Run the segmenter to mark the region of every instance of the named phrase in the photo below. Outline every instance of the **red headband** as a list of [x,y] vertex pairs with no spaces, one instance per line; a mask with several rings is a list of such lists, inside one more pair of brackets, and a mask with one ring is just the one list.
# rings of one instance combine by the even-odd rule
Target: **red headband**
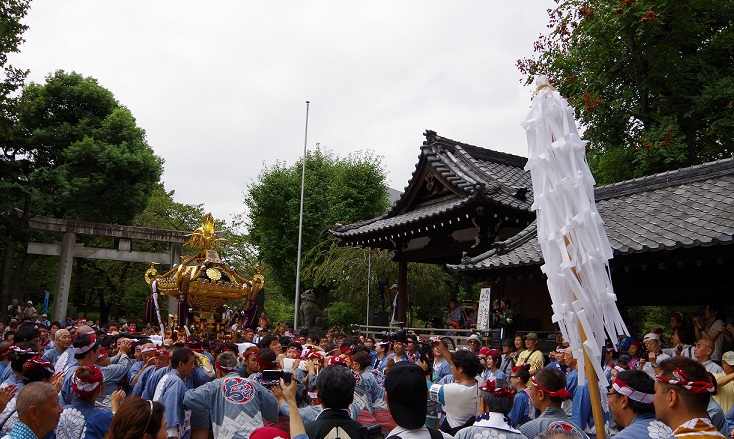
[[479,390],[485,391],[490,393],[498,397],[506,397],[510,399],[513,399],[516,393],[515,389],[510,389],[502,387],[496,387],[496,380],[491,379],[486,381],[486,382],[483,386],[479,387]]
[[707,381],[689,381],[685,373],[677,367],[673,372],[674,377],[669,379],[659,375],[655,375],[655,379],[664,383],[685,388],[693,393],[701,394],[706,393],[714,393],[715,388],[709,376]]
[[343,354],[344,354],[354,349],[354,345],[349,345],[351,346],[348,346],[340,348],[340,353]]
[[329,360],[328,366],[329,365],[330,366],[337,364],[339,364],[346,365],[347,363],[345,359],[339,356],[332,356]]
[[78,347],[74,347],[74,351],[75,355],[80,355],[85,353],[89,351],[95,346],[96,342],[96,335],[93,333],[89,333],[91,334],[88,334],[90,338],[90,342],[88,345],[77,348]]
[[554,397],[563,399],[567,399],[571,397],[570,393],[568,391],[565,387],[555,391],[551,391],[539,385],[534,375],[531,380],[532,384],[538,389],[549,395],[550,397]]
[[39,366],[43,368],[48,372],[53,375],[55,373],[53,365],[50,361],[46,360],[41,360],[36,356],[29,360],[24,363],[23,368],[24,373],[34,367]]
[[[101,370],[95,366],[86,366],[86,368],[93,371],[94,375],[85,380],[81,380],[77,377],[77,373],[75,373],[72,379],[72,388],[76,394],[83,398],[87,398],[93,395],[104,379]],[[85,367],[80,367],[77,371],[81,369]]]
[[623,381],[618,377],[616,377],[613,382],[612,387],[619,393],[623,395],[627,396],[632,400],[646,404],[652,404],[654,400],[654,393],[651,394],[638,391],[633,388],[627,383]]
[[273,367],[273,368],[277,367],[278,364],[277,361],[268,362],[266,361],[261,360],[258,356],[256,359],[256,360],[259,365],[266,368],[269,367]]
[[236,371],[237,368],[236,365],[231,367],[222,366],[219,362],[215,360],[215,367],[219,370],[226,374],[230,373],[231,372]]

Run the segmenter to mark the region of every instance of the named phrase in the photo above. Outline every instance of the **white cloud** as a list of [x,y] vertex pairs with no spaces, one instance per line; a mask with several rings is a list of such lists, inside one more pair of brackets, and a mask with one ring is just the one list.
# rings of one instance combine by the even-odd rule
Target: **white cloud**
[[164,178],[168,189],[175,189],[177,202],[202,203],[219,219],[244,210],[241,193],[263,166],[280,159],[293,164],[302,154],[306,99],[311,101],[309,148],[318,143],[344,156],[359,149],[372,149],[383,156],[391,186],[402,190],[411,175],[425,128],[454,139],[525,156],[526,144],[520,124],[529,106],[530,89],[520,85],[515,60],[531,54],[533,41],[546,29],[546,9],[556,4],[552,0],[474,1],[278,1],[191,1],[33,0],[27,22],[30,26],[21,54],[10,58],[16,66],[31,69],[31,79],[39,83],[52,70],[63,69],[94,77],[133,112],[155,152],[166,160]]

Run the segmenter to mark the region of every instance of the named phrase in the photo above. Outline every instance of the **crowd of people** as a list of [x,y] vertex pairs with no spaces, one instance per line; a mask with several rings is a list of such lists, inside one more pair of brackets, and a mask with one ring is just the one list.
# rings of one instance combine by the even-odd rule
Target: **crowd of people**
[[[298,331],[277,323],[271,333],[269,320],[263,314],[261,327],[208,337],[159,335],[152,327],[111,322],[104,326],[83,319],[44,323],[32,317],[8,324],[0,344],[0,434],[15,438],[231,438],[366,439],[378,437],[416,439],[507,437],[516,438],[597,437],[588,380],[578,380],[578,359],[559,332],[555,334],[554,349],[543,353],[536,332],[511,335],[492,347],[478,335],[468,336],[467,345],[450,351],[445,337],[424,338],[402,329],[381,339],[345,334],[338,328],[320,334],[305,328]],[[734,338],[733,326],[717,322],[721,311],[714,305],[705,307],[704,320],[686,319],[679,312],[671,315],[672,340],[666,341],[658,327],[643,336],[641,342],[630,336],[607,346],[603,369],[611,386],[598,385],[605,435],[619,438],[734,437],[734,352],[728,346]]]

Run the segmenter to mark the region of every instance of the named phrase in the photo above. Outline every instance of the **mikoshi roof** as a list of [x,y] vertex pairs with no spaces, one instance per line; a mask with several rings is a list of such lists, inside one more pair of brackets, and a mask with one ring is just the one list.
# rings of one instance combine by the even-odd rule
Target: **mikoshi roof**
[[[337,225],[332,230],[333,235],[344,240],[354,240],[401,227],[408,227],[440,216],[469,205],[480,199],[484,203],[490,203],[516,212],[526,218],[532,219],[534,215],[530,209],[533,199],[530,174],[523,169],[528,159],[523,157],[478,147],[439,136],[433,131],[427,130],[424,134],[426,139],[422,144],[418,162],[410,180],[399,200],[385,215],[349,225]],[[451,197],[444,196],[427,199],[422,199],[417,195],[418,188],[427,183],[426,179],[434,179],[444,182],[451,193]]]
[[[615,256],[620,256],[677,249],[731,244],[734,240],[734,157],[595,188],[595,194],[598,210],[604,221],[606,230]],[[494,243],[491,250],[471,258],[464,258],[461,264],[447,266],[459,271],[482,271],[543,264],[543,258],[537,238],[536,221],[506,241]]]

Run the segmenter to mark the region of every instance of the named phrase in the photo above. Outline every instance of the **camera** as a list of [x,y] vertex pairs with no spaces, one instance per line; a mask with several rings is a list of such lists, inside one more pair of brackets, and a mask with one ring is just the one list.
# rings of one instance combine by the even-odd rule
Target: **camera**
[[278,385],[281,377],[286,385],[290,385],[294,374],[290,371],[284,370],[264,370],[262,373],[262,378],[264,382],[264,387],[269,387],[274,385]]
[[504,309],[500,306],[499,306],[491,309],[492,313],[501,313],[503,310]]
[[406,330],[404,329],[400,329],[400,330],[388,332],[383,332],[382,337],[384,340],[393,341],[405,342],[406,338]]
[[381,426],[378,424],[366,424],[368,425],[363,425],[359,427],[360,439],[384,439],[384,436],[382,432]]

